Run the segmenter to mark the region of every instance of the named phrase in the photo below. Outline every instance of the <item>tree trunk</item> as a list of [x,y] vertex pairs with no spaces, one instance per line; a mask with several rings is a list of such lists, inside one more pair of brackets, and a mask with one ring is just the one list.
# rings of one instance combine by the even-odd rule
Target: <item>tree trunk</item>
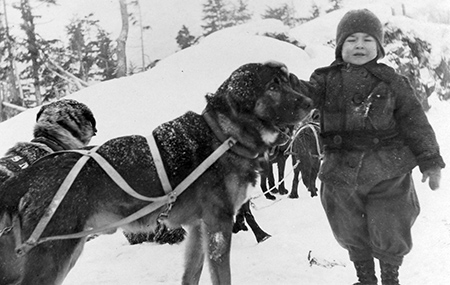
[[20,8],[23,20],[22,28],[25,32],[27,36],[27,46],[32,64],[32,75],[35,95],[36,99],[37,105],[42,105],[42,100],[40,91],[39,68],[39,62],[38,60],[39,56],[39,52],[36,37],[35,31],[34,18],[31,12],[31,8],[29,4],[29,0],[20,0]]
[[[6,59],[8,62],[8,67],[6,73],[7,73],[6,78],[6,88],[4,85],[4,100],[7,101],[9,96],[6,94],[11,94],[10,99],[14,102],[23,102],[23,94],[22,87],[16,64],[15,57],[15,50],[13,47],[13,43],[10,36],[9,31],[9,25],[6,6],[6,0],[3,0],[3,5],[5,25],[6,26],[2,27],[5,31],[5,44],[9,55]],[[0,26],[2,26],[4,22],[0,21]],[[7,88],[9,92],[6,91]]]
[[145,65],[145,59],[144,42],[144,38],[143,27],[142,20],[143,22],[141,8],[139,1],[140,0],[136,0],[136,3],[138,8],[139,16],[140,34],[141,52],[141,57],[142,71],[145,71],[146,66]]
[[126,51],[126,44],[128,33],[129,27],[128,18],[127,5],[125,0],[119,0],[120,4],[120,8],[122,21],[122,29],[120,34],[116,41],[117,41],[117,48],[116,52],[117,56],[117,63],[116,76],[117,78],[121,77],[126,76],[127,72]]

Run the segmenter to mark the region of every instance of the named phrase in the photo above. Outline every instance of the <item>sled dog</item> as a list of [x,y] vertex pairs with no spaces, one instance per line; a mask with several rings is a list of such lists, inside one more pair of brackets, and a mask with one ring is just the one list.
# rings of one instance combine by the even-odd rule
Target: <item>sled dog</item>
[[[147,231],[155,226],[162,213],[166,214],[162,220],[169,228],[176,228],[182,225],[188,231],[185,260],[185,269],[182,279],[183,284],[198,284],[204,261],[208,261],[213,284],[230,284],[230,246],[234,215],[246,200],[248,187],[256,184],[259,168],[258,157],[272,147],[289,139],[283,132],[284,127],[297,123],[309,113],[313,102],[308,98],[292,89],[289,72],[284,64],[272,61],[264,63],[251,63],[241,66],[230,75],[214,94],[206,94],[206,107],[202,114],[189,112],[156,128],[152,134],[171,187],[175,188],[206,159],[230,137],[237,142],[221,156],[179,195],[169,209],[165,205],[121,228],[129,232]],[[95,160],[89,159],[85,164],[42,233],[42,238],[79,232],[91,228],[97,228],[113,223],[138,211],[150,203],[131,196],[115,183]],[[23,242],[31,235],[64,180],[81,155],[75,152],[61,152],[44,158],[22,172],[6,184],[2,192],[25,194],[20,203],[13,194],[0,196],[2,203],[0,210],[19,213],[22,229],[21,234]],[[107,161],[138,194],[147,197],[160,197],[166,195],[156,165],[155,154],[150,148],[146,137],[134,135],[111,139],[95,151]],[[61,284],[78,257],[85,242],[85,237],[43,242],[31,248],[24,256],[24,268],[21,285],[42,285]]]

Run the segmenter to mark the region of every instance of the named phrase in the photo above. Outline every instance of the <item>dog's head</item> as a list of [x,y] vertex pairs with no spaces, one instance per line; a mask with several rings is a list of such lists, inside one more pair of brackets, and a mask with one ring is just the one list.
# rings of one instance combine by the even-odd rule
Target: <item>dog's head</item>
[[37,114],[36,119],[36,124],[34,128],[34,136],[37,137],[41,136],[45,137],[49,136],[58,141],[69,149],[74,148],[78,148],[86,146],[97,132],[96,125],[96,121],[92,112],[86,105],[75,100],[69,99],[63,99],[43,106],[41,108]]
[[290,83],[288,68],[284,64],[277,62],[271,61],[264,63],[252,63],[244,65],[234,71],[228,79],[223,83],[215,94],[207,97],[209,104],[232,119],[239,120],[246,123],[247,128],[255,128],[264,136],[269,135],[264,140],[267,145],[271,145],[279,143],[280,135],[280,129],[284,128],[297,123],[305,117],[310,111],[312,107],[312,100],[294,90]]

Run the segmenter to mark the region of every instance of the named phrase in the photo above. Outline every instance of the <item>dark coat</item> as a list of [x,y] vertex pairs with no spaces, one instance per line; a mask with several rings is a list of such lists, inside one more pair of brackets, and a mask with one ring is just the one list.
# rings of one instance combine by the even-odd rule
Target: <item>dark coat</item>
[[369,189],[380,182],[409,172],[418,164],[422,172],[430,168],[446,166],[439,152],[439,147],[433,130],[411,86],[406,78],[398,74],[390,67],[372,61],[360,67],[339,61],[335,61],[328,67],[316,69],[309,81],[302,81],[292,78],[297,89],[313,99],[315,106],[321,113],[321,133],[324,144],[325,155],[319,176],[324,183],[332,183],[336,186],[349,187],[361,187]]

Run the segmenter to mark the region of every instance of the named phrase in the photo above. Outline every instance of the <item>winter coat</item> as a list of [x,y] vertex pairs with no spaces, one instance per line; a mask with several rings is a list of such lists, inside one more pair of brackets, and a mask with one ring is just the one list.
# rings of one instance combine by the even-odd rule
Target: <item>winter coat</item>
[[311,76],[310,81],[301,81],[295,78],[291,80],[297,90],[312,98],[321,115],[321,134],[324,146],[324,158],[319,175],[322,181],[340,187],[361,187],[368,190],[380,182],[409,172],[418,164],[422,172],[433,167],[445,167],[434,132],[411,86],[406,78],[398,74],[391,68],[374,60],[362,66],[353,65],[337,60],[327,67],[317,69]]

